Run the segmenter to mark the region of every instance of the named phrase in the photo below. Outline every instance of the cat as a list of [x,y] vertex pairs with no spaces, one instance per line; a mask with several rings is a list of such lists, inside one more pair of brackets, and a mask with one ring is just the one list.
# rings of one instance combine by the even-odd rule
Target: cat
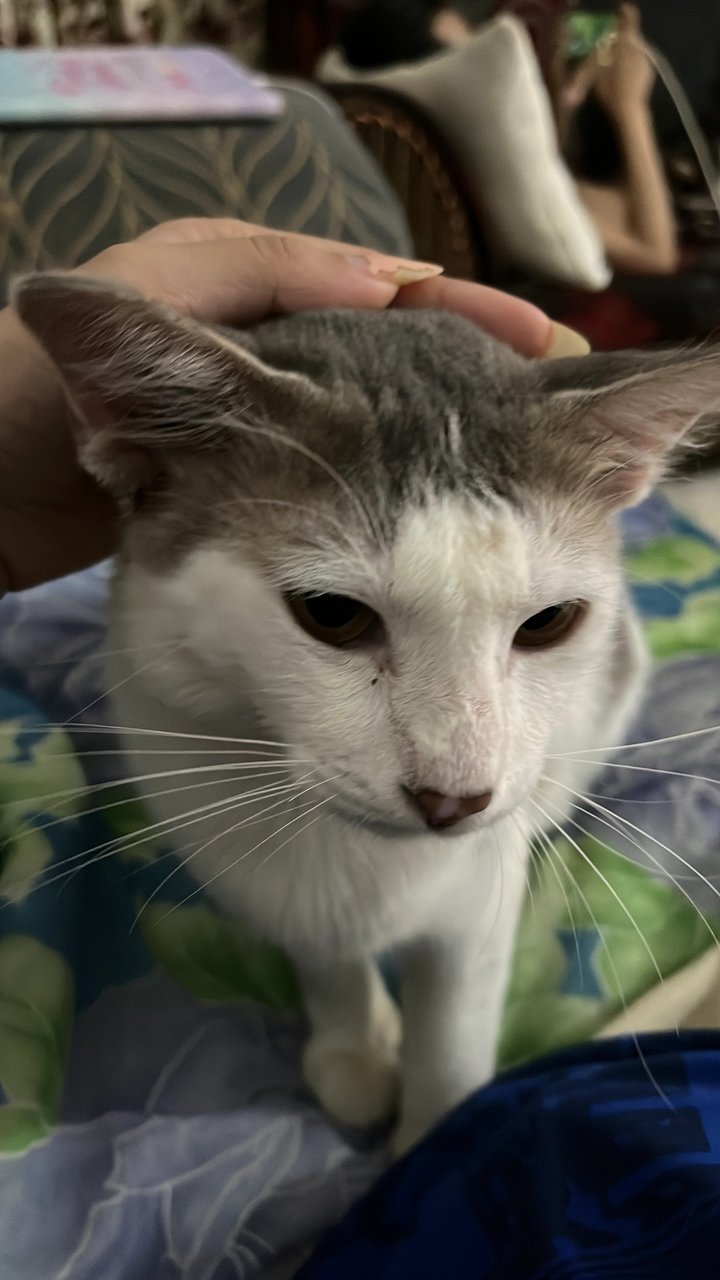
[[[71,275],[41,274],[18,282],[14,305],[59,369],[76,424],[81,463],[117,497],[123,529],[110,610],[114,718],[128,728],[124,740],[154,816],[187,853],[185,867],[225,913],[286,949],[298,969],[310,1030],[303,1061],[306,1079],[327,1111],[345,1126],[373,1126],[396,1116],[393,1149],[401,1153],[492,1073],[533,832],[569,809],[570,791],[586,788],[590,771],[572,755],[621,741],[642,691],[646,659],[623,579],[617,512],[646,496],[675,444],[720,400],[720,365],[712,353],[615,354],[529,362],[456,315],[426,311],[326,311],[270,320],[245,332],[211,329],[119,289]],[[397,958],[402,1014],[381,980],[377,960],[389,951]]]

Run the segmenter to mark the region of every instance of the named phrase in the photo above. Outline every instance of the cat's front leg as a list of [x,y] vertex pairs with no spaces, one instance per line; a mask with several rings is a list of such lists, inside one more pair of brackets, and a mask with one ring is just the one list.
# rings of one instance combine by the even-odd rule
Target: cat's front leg
[[478,884],[462,886],[465,891],[447,905],[447,916],[433,934],[407,947],[401,955],[401,982],[403,1018],[401,1119],[393,1137],[393,1153],[399,1155],[416,1142],[450,1110],[491,1078],[494,1072],[504,1000],[510,973],[516,930],[525,887],[526,848],[513,848],[501,869],[497,858],[490,859],[484,872],[478,867]]
[[324,1107],[340,1123],[355,1127],[370,1127],[388,1120],[397,1111],[400,1076],[399,1067],[400,1019],[398,1009],[388,992],[375,963],[371,959],[343,960],[329,958],[327,964],[298,964],[306,1009],[311,1025],[311,1034],[304,1053],[303,1064],[305,1078]]

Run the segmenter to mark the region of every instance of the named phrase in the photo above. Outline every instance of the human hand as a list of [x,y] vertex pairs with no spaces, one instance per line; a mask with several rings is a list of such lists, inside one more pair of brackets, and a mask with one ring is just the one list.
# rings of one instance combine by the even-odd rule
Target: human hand
[[595,95],[609,115],[616,120],[648,103],[655,79],[655,71],[648,56],[642,35],[639,9],[633,4],[623,4],[619,10],[616,33],[613,39],[596,52],[593,88]]
[[[440,278],[440,268],[405,262],[373,251],[297,235],[275,233],[235,220],[190,219],[163,224],[128,244],[109,248],[77,271],[126,286],[207,323],[247,325],[273,314],[325,307],[431,307],[457,311],[528,356],[577,353],[587,348],[582,339],[551,323],[536,307],[484,286]],[[111,501],[78,466],[64,398],[55,374],[40,349],[10,309],[0,314],[0,588],[22,589],[81,568],[113,552],[116,538],[115,511]]]

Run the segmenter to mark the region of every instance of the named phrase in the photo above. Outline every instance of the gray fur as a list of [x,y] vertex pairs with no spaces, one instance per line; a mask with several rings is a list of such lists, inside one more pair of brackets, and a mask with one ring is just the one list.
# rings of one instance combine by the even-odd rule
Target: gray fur
[[[461,489],[510,497],[521,480],[527,452],[527,428],[536,415],[530,399],[538,377],[530,364],[459,316],[429,311],[381,312],[330,311],[293,317],[261,326],[253,336],[257,353],[273,367],[305,373],[328,392],[328,400],[318,436],[311,429],[310,440],[315,448],[321,444],[330,463],[363,492],[383,495],[385,510],[392,511],[412,494]],[[457,456],[444,446],[448,413],[457,414],[462,447]]]
[[[633,472],[638,452],[638,408],[626,431],[615,429],[617,389],[641,382],[643,422],[658,378],[658,397],[679,400],[667,378],[674,367],[691,382],[693,371],[716,365],[714,355],[622,353],[556,361],[527,361],[455,314],[426,311],[323,311],[269,321],[248,332],[213,330],[126,293],[73,276],[28,277],[16,291],[16,306],[59,365],[80,408],[89,402],[85,462],[104,483],[132,493],[126,553],[155,564],[173,564],[193,546],[208,539],[257,539],[258,507],[249,515],[248,498],[264,501],[262,549],[272,557],[284,542],[312,541],[319,529],[312,512],[321,509],[357,532],[360,505],[376,538],[388,539],[405,506],[451,491],[519,505],[558,494],[580,507],[603,497],[596,480],[628,470],[627,490],[641,487]],[[100,401],[113,423],[91,421]],[[667,453],[667,441],[658,437],[657,454]],[[654,447],[645,429],[643,453]],[[681,418],[682,396],[672,412]]]

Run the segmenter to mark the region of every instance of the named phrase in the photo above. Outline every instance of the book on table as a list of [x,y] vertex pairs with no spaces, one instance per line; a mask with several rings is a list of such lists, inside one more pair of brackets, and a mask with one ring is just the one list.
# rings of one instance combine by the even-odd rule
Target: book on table
[[266,79],[220,51],[202,46],[173,47],[159,46],[142,47],[119,46],[103,48],[37,48],[0,50],[0,124],[107,122],[210,119],[241,120],[277,118],[283,111],[283,98]]

